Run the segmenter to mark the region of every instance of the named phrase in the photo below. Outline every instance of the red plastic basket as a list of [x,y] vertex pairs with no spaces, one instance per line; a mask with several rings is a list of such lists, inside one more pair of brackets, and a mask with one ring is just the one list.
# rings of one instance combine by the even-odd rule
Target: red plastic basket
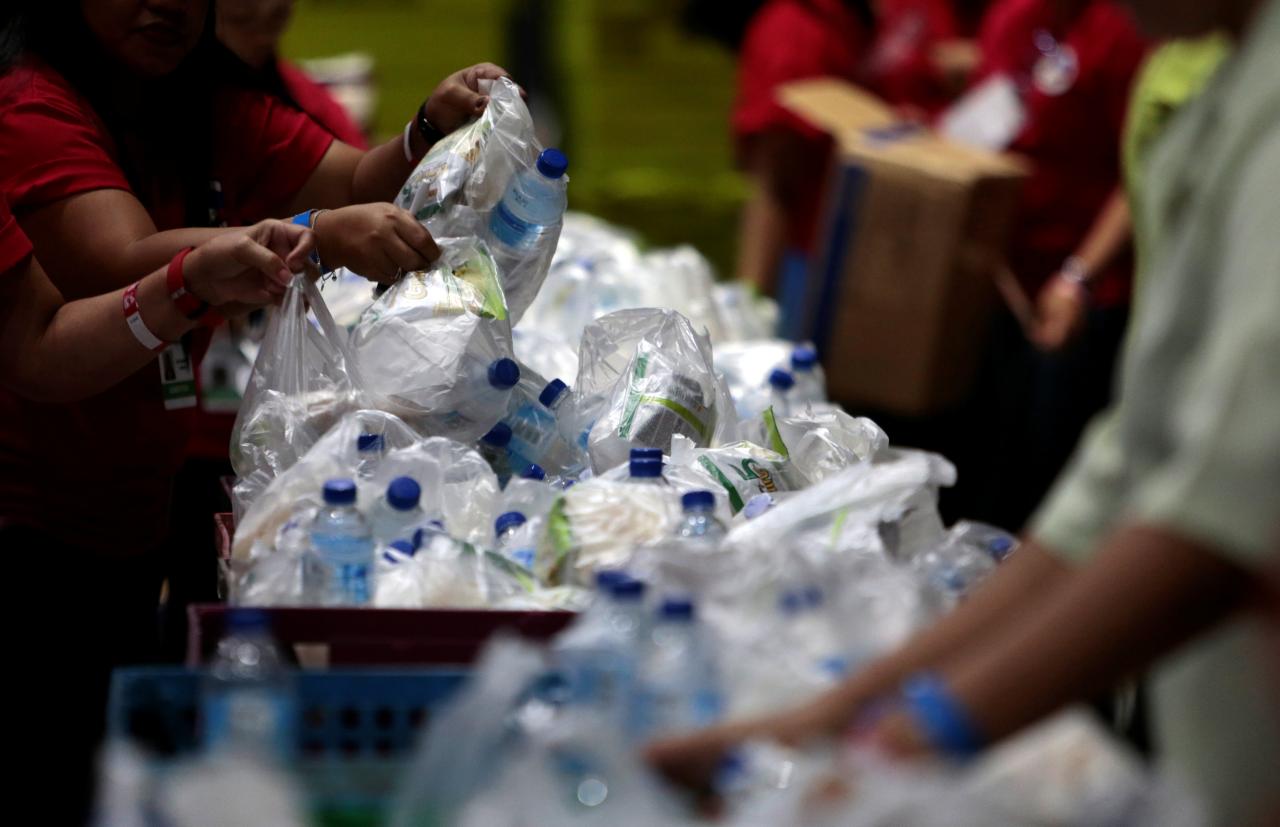
[[[463,665],[472,663],[491,636],[503,630],[532,640],[543,641],[554,637],[574,619],[575,613],[562,611],[524,611],[425,609],[417,610],[354,608],[266,608],[274,637],[300,654],[308,652],[317,666],[422,666]],[[223,604],[199,604],[189,607],[187,665],[195,667],[207,662],[224,632],[228,612],[236,610]]]

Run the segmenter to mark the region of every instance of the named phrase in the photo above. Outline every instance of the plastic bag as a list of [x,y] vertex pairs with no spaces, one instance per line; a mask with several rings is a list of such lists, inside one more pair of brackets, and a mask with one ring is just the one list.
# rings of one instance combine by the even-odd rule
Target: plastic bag
[[478,211],[490,210],[498,203],[517,169],[532,167],[539,150],[534,133],[532,119],[515,83],[506,77],[493,82],[487,91],[489,103],[478,119],[446,136],[435,144],[407,179],[396,201],[397,205],[411,212],[436,235],[454,235],[441,217],[454,205],[468,206]]
[[611,376],[617,376],[607,394],[608,402],[592,428],[589,444],[592,467],[597,473],[626,461],[632,446],[655,447],[669,454],[673,435],[682,435],[705,447],[736,433],[737,421],[728,400],[728,393],[712,369],[711,346],[705,335],[696,334],[687,319],[674,311],[622,311],[597,321],[583,337],[578,393],[585,406],[592,395],[601,391]]
[[774,450],[749,442],[740,442],[718,448],[692,449],[687,440],[678,439],[672,453],[672,464],[686,465],[704,476],[708,488],[718,489],[726,495],[732,514],[740,512],[751,499],[759,494],[797,491],[807,487],[808,481],[790,460],[786,447],[779,437],[770,441]]
[[542,608],[542,604],[531,595],[537,585],[528,574],[492,552],[447,536],[437,536],[410,558],[387,567],[378,575],[373,602],[378,608],[435,608],[533,610]]
[[580,483],[565,491],[552,508],[547,527],[538,551],[537,573],[545,583],[589,584],[596,569],[626,568],[636,547],[665,541],[671,536],[681,517],[678,492],[669,486],[636,484],[599,478]]
[[452,238],[438,240],[442,256],[430,270],[405,274],[370,307],[353,331],[351,343],[368,394],[378,407],[399,416],[421,432],[471,442],[487,432],[505,414],[512,386],[493,383],[490,368],[504,359],[512,360],[511,332],[502,290],[488,248],[481,240]]
[[769,339],[777,335],[779,312],[777,303],[770,298],[761,295],[752,287],[742,282],[717,283],[713,289],[712,295],[728,341],[748,341]]
[[[347,348],[346,334],[337,327],[314,283],[304,275],[297,274],[287,290],[281,306],[273,314],[260,349],[233,431],[231,442],[231,463],[239,478],[233,495],[237,516],[241,515],[275,477],[290,467],[344,414],[358,407],[360,386]],[[315,320],[309,320],[308,306]]]
[[330,478],[346,477],[354,478],[359,464],[358,439],[363,434],[379,435],[387,449],[408,447],[420,438],[413,430],[393,415],[371,410],[358,410],[347,415],[327,433],[295,464],[271,482],[238,521],[233,542],[233,563],[247,560],[255,542],[272,543],[279,529],[287,523],[301,505],[321,506],[323,483]]
[[742,425],[743,436],[764,445],[772,445],[775,432],[785,446],[794,466],[801,469],[809,480],[816,483],[859,462],[871,461],[888,456],[890,439],[872,420],[862,417],[856,418],[838,409],[827,409],[784,418],[765,416]]

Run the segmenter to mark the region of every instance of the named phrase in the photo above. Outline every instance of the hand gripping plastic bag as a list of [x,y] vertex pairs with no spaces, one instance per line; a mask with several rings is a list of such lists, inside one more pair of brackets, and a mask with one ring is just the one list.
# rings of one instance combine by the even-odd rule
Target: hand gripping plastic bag
[[674,311],[650,309],[618,312],[597,321],[586,330],[581,348],[578,393],[580,411],[590,409],[593,399],[608,398],[592,429],[588,445],[593,469],[598,473],[627,461],[631,446],[656,447],[669,454],[673,435],[684,435],[700,447],[718,443],[737,433],[737,420],[724,385],[712,368],[711,344],[705,335],[696,333],[687,319]]
[[231,462],[239,480],[233,493],[238,517],[273,479],[294,464],[340,417],[359,406],[359,387],[344,331],[338,328],[316,286],[306,275],[296,275],[269,323],[234,427],[231,442]]
[[366,391],[375,406],[399,416],[421,432],[471,442],[484,434],[505,415],[518,371],[512,359],[511,330],[501,287],[487,245],[475,239],[440,239],[441,257],[430,270],[407,273],[370,307],[352,333],[351,345]]
[[[436,238],[475,235],[489,242],[512,320],[518,320],[534,299],[547,274],[561,230],[561,219],[543,227],[534,237],[526,236],[514,247],[503,242],[504,234],[490,230],[494,211],[517,175],[533,170],[542,148],[535,138],[531,116],[516,85],[508,77],[492,81],[486,91],[490,101],[479,118],[440,140],[409,176],[396,203],[413,213]],[[561,175],[552,186],[567,187],[568,176]]]
[[468,206],[479,211],[491,210],[502,197],[510,180],[519,169],[532,167],[540,150],[534,134],[532,118],[515,83],[504,77],[494,82],[488,90],[489,102],[481,116],[473,122],[454,131],[435,144],[407,179],[396,201],[397,205],[411,212],[435,234],[441,227],[435,218],[444,214],[454,205]]

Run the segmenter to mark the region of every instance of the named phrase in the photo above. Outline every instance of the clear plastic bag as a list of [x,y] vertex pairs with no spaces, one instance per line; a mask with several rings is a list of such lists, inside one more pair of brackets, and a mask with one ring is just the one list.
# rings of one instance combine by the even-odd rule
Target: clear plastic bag
[[360,386],[344,332],[336,325],[316,285],[302,273],[293,279],[279,308],[272,314],[234,427],[231,442],[231,462],[239,479],[233,495],[236,514],[240,517],[275,477],[290,467],[345,414],[359,406]]
[[773,449],[744,441],[716,448],[696,449],[685,439],[677,439],[672,451],[672,464],[688,467],[703,477],[707,488],[724,494],[733,515],[739,513],[752,498],[759,494],[798,491],[808,486],[809,482],[788,456],[786,446],[774,431],[775,438],[769,441]]
[[615,313],[597,321],[584,333],[577,390],[581,410],[591,409],[593,399],[608,399],[591,430],[589,449],[593,469],[598,473],[626,461],[632,446],[654,447],[670,453],[673,435],[683,435],[702,447],[716,444],[737,433],[737,421],[725,387],[712,368],[711,344],[705,335],[696,333],[687,319],[675,312],[650,309]]
[[872,420],[862,417],[853,417],[839,409],[829,408],[789,417],[765,416],[742,425],[743,438],[759,441],[762,445],[771,445],[774,432],[785,446],[794,466],[803,470],[806,477],[816,483],[857,463],[887,457],[889,450],[889,438]]
[[530,168],[536,160],[539,149],[534,132],[532,118],[515,83],[505,78],[494,81],[487,91],[489,102],[481,116],[473,122],[452,132],[435,144],[407,179],[396,201],[397,205],[411,212],[435,234],[453,235],[446,222],[449,209],[456,205],[468,206],[478,211],[491,210],[502,197],[510,180],[519,168]]
[[352,333],[351,349],[357,359],[367,395],[377,407],[395,414],[423,433],[472,442],[487,432],[505,413],[510,402],[510,388],[491,383],[490,367],[513,357],[510,326],[504,298],[493,260],[485,244],[475,239],[440,239],[441,257],[429,270],[405,274],[368,309]]

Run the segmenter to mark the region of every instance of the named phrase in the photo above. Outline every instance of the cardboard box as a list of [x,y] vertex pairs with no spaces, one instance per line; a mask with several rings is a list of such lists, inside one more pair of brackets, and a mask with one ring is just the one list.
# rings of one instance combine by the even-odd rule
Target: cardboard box
[[828,186],[819,245],[811,258],[800,328],[822,352],[833,399],[907,416],[940,412],[960,401],[972,382],[997,296],[992,276],[1002,261],[1008,229],[1015,210],[1026,167],[1015,159],[950,143],[923,128],[899,124],[886,105],[842,80],[821,79],[785,85],[778,93],[781,104],[832,135],[838,147]]

